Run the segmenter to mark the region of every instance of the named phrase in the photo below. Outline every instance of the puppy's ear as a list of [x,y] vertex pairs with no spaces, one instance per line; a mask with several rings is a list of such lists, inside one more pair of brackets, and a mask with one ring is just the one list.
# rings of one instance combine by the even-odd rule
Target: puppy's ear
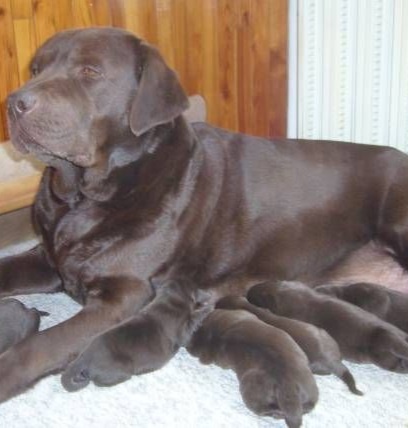
[[194,294],[194,299],[196,307],[197,308],[204,307],[202,306],[214,305],[214,299],[213,295],[214,294],[209,291],[204,290],[200,289],[197,289]]
[[140,48],[144,54],[144,61],[138,87],[135,98],[131,106],[130,117],[130,126],[133,133],[138,137],[155,126],[169,122],[182,114],[189,106],[188,98],[180,84],[175,72],[168,67],[157,50],[146,43],[141,43]]
[[302,423],[303,407],[301,401],[299,389],[296,384],[296,387],[291,387],[279,386],[277,393],[277,399],[281,410],[284,414],[284,418],[286,423],[289,428],[299,428]]

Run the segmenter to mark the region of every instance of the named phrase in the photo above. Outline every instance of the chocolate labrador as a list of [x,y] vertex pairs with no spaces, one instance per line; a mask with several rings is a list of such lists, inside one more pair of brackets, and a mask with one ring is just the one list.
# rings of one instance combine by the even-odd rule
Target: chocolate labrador
[[304,353],[290,336],[283,331],[270,325],[265,324],[252,314],[243,310],[230,310],[216,309],[204,321],[202,325],[194,335],[187,348],[190,353],[199,358],[203,364],[216,364],[222,368],[235,370],[240,384],[240,391],[244,401],[250,410],[261,416],[272,416],[279,419],[284,418],[289,428],[296,428],[301,426],[303,414],[312,410],[318,399],[318,389]]
[[40,311],[34,308],[29,309],[21,302],[15,299],[6,299],[0,301],[0,354],[4,352],[7,349],[38,331],[40,323],[40,317],[48,315],[48,313]]
[[[177,276],[188,276],[200,287],[211,288],[220,295],[243,294],[250,285],[268,279],[304,279],[317,284],[321,275],[373,240],[387,245],[404,268],[408,266],[408,157],[392,148],[333,142],[276,139],[272,141],[230,132],[204,123],[188,124],[182,116],[189,103],[176,75],[165,63],[157,50],[128,32],[117,28],[90,28],[59,32],[38,49],[30,65],[32,79],[6,99],[11,141],[22,153],[32,153],[47,164],[34,205],[33,218],[43,242],[31,251],[0,260],[0,296],[63,290],[85,305],[83,310],[67,321],[33,336],[0,355],[0,402],[20,392],[48,373],[63,369],[96,336],[137,313],[151,298],[149,280],[171,268]],[[25,362],[24,370],[18,365],[22,358]]]
[[98,386],[109,386],[125,381],[133,375],[138,375],[154,371],[164,366],[176,353],[180,347],[188,342],[194,331],[202,321],[213,309],[210,293],[194,288],[190,282],[183,279],[177,279],[161,285],[152,302],[147,305],[134,317],[120,325],[94,339],[81,355],[72,362],[63,373],[62,382],[65,389],[69,391],[75,391],[86,387],[91,380]]
[[353,284],[340,286],[328,285],[324,285],[314,288],[318,292],[341,299],[357,306],[371,313],[404,331],[408,334],[408,295],[399,291],[389,289],[377,284],[369,283],[357,283]]
[[313,373],[321,375],[335,374],[338,377],[346,384],[351,392],[357,395],[364,395],[356,388],[355,379],[346,366],[342,363],[340,350],[338,345],[335,341],[326,331],[311,324],[293,319],[275,315],[266,309],[258,307],[250,303],[244,297],[232,296],[227,296],[217,302],[216,308],[235,310],[245,310],[253,314],[262,321],[284,331],[289,334],[305,353],[308,358],[309,364]]
[[256,285],[249,290],[247,297],[250,302],[256,305],[268,308],[276,314],[289,317],[313,324],[327,331],[336,341],[344,358],[359,363],[372,363],[384,369],[400,373],[408,373],[408,336],[403,331],[356,306],[332,297],[319,293],[299,282],[280,281],[282,282],[267,282]]

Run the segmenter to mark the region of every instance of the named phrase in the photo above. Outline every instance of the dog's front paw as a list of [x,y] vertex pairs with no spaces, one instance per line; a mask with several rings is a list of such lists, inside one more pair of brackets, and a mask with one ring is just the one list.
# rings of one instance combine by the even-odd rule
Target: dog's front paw
[[119,352],[119,349],[110,341],[111,337],[105,334],[97,338],[71,363],[67,367],[62,375],[61,380],[63,386],[67,391],[72,392],[85,388],[91,381],[98,386],[111,386],[123,382],[131,377],[132,373],[132,368],[131,361]]

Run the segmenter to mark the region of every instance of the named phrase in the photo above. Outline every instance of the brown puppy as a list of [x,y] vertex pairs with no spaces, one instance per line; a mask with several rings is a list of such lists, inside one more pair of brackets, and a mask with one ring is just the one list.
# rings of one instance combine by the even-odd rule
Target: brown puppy
[[266,323],[282,330],[289,334],[305,353],[308,358],[310,367],[313,373],[321,375],[334,374],[344,381],[348,387],[350,391],[357,395],[364,395],[356,387],[354,378],[348,369],[341,361],[341,353],[338,345],[332,337],[325,331],[313,325],[300,321],[275,315],[265,309],[257,307],[251,304],[243,297],[228,296],[217,302],[216,308],[229,309],[240,309],[245,310],[255,315],[262,321]]
[[136,316],[94,339],[84,352],[69,365],[62,376],[62,384],[67,391],[75,391],[86,387],[91,380],[97,385],[102,386],[112,385],[125,381],[133,375],[138,375],[156,370],[164,366],[175,354],[180,347],[188,341],[193,332],[203,319],[213,308],[210,302],[210,293],[199,290],[194,291],[190,282],[183,280],[169,281],[158,290],[155,298]]
[[355,305],[369,312],[374,314],[380,318],[408,333],[408,295],[395,290],[392,290],[376,284],[370,283],[357,283],[353,284],[341,286],[325,285],[320,286],[314,289],[320,293],[336,297]]
[[199,358],[202,363],[207,364],[214,363],[223,368],[233,369],[236,373],[240,383],[240,391],[246,406],[260,416],[272,416],[276,418],[284,418],[290,428],[300,427],[303,413],[309,412],[316,404],[318,397],[318,390],[304,353],[290,336],[285,332],[264,323],[252,314],[241,310],[232,311],[228,310],[216,309],[204,321],[202,325],[192,338],[187,348],[190,353]]
[[363,363],[373,363],[384,369],[401,373],[408,373],[408,349],[407,336],[403,331],[371,314],[355,306],[332,297],[324,295],[313,290],[301,283],[288,281],[276,282],[271,281],[256,285],[249,290],[247,297],[250,302],[256,305],[268,308],[275,313],[313,324],[325,330],[337,341],[343,357],[351,361]]
[[41,315],[49,315],[44,312],[40,312],[34,308],[29,309],[21,302],[15,299],[0,300],[0,354],[12,346],[39,330],[40,318]]

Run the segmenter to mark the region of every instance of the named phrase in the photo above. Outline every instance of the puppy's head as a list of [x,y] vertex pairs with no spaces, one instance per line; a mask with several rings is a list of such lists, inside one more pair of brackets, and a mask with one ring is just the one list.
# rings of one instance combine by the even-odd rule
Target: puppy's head
[[328,296],[341,298],[342,294],[342,288],[334,285],[322,285],[315,288],[313,289],[317,292]]
[[317,396],[313,390],[311,394],[306,394],[300,386],[295,382],[284,381],[278,383],[274,376],[266,371],[258,369],[251,369],[242,376],[240,380],[240,390],[243,400],[250,410],[261,416],[271,416],[277,419],[284,419],[290,428],[297,428],[301,426],[302,420],[302,415],[312,410],[315,405],[317,400]]
[[215,301],[215,297],[210,291],[199,289],[193,281],[185,278],[179,278],[163,281],[151,281],[152,286],[156,294],[156,298],[161,299],[178,309],[178,315],[177,320],[183,325],[181,335],[178,341],[180,345],[184,345],[189,342],[191,336],[210,312],[214,309]]
[[279,283],[272,282],[267,282],[257,284],[250,288],[247,294],[247,298],[250,303],[260,307],[267,308],[275,313],[277,309],[277,288]]
[[[159,125],[167,123],[179,116],[188,106],[188,100],[173,71],[169,69],[156,49],[123,30],[112,28],[89,28],[61,32],[51,38],[38,50],[31,63],[31,80],[8,97],[8,119],[12,142],[23,152],[31,152],[50,165],[55,158],[66,160],[80,167],[90,167],[109,157],[110,163],[120,165],[128,161],[130,152],[134,154],[137,148],[128,145],[132,135],[139,136]],[[110,156],[112,145],[120,145],[122,149],[115,151],[115,156]]]

